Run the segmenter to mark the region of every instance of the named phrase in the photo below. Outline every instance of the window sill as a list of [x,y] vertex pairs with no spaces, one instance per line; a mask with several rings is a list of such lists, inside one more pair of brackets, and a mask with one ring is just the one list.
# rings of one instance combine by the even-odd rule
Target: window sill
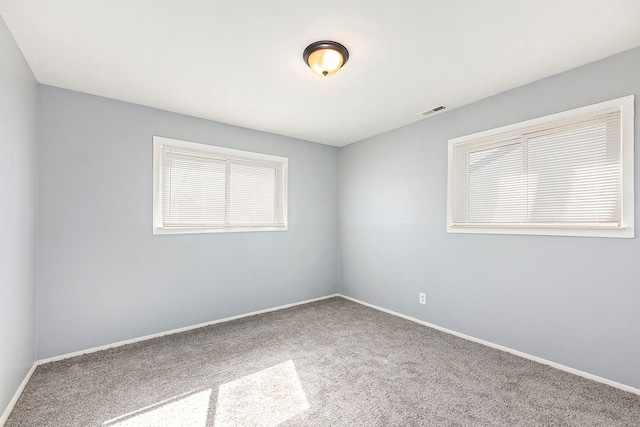
[[446,228],[448,233],[472,234],[494,234],[517,235],[535,235],[558,236],[591,237],[630,238],[635,238],[633,227],[614,227],[610,226],[598,227],[592,226],[588,227],[556,226],[532,226],[522,227],[518,226],[468,225],[450,225]]
[[218,233],[254,232],[273,231],[287,231],[289,227],[285,226],[267,226],[233,227],[205,228],[166,228],[153,227],[153,235],[178,234],[195,234]]

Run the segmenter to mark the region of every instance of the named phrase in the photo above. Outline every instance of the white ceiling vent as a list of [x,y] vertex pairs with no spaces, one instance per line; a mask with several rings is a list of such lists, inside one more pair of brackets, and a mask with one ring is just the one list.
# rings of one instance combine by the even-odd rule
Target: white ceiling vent
[[441,105],[439,106],[434,108],[423,112],[421,114],[425,116],[441,111],[447,108],[445,105]]

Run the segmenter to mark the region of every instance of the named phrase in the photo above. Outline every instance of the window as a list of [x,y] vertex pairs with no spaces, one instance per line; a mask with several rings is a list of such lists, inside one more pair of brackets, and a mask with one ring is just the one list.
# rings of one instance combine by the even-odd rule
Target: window
[[449,145],[448,207],[447,212],[448,232],[461,233],[529,234],[615,237],[634,238],[633,112],[634,96],[622,98],[450,140]]
[[154,136],[154,162],[153,167],[154,189],[153,195],[154,215],[153,233],[161,234],[287,230],[287,158]]

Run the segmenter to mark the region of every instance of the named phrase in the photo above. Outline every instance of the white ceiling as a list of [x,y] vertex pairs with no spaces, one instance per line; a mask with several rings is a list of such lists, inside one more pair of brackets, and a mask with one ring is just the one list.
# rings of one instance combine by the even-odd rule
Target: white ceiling
[[[419,113],[442,104],[454,108],[640,45],[640,0],[185,0],[0,0],[0,12],[39,82],[46,84],[339,147],[425,118]],[[321,39],[337,40],[349,49],[350,61],[336,74],[325,78],[314,74],[301,59],[305,46]]]

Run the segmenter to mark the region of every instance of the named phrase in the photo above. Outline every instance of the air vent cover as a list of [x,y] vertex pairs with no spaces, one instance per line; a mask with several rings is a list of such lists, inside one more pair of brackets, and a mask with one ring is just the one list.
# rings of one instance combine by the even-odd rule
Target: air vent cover
[[447,108],[445,105],[441,105],[432,109],[422,112],[421,114],[425,116],[432,114],[439,111],[443,110]]

